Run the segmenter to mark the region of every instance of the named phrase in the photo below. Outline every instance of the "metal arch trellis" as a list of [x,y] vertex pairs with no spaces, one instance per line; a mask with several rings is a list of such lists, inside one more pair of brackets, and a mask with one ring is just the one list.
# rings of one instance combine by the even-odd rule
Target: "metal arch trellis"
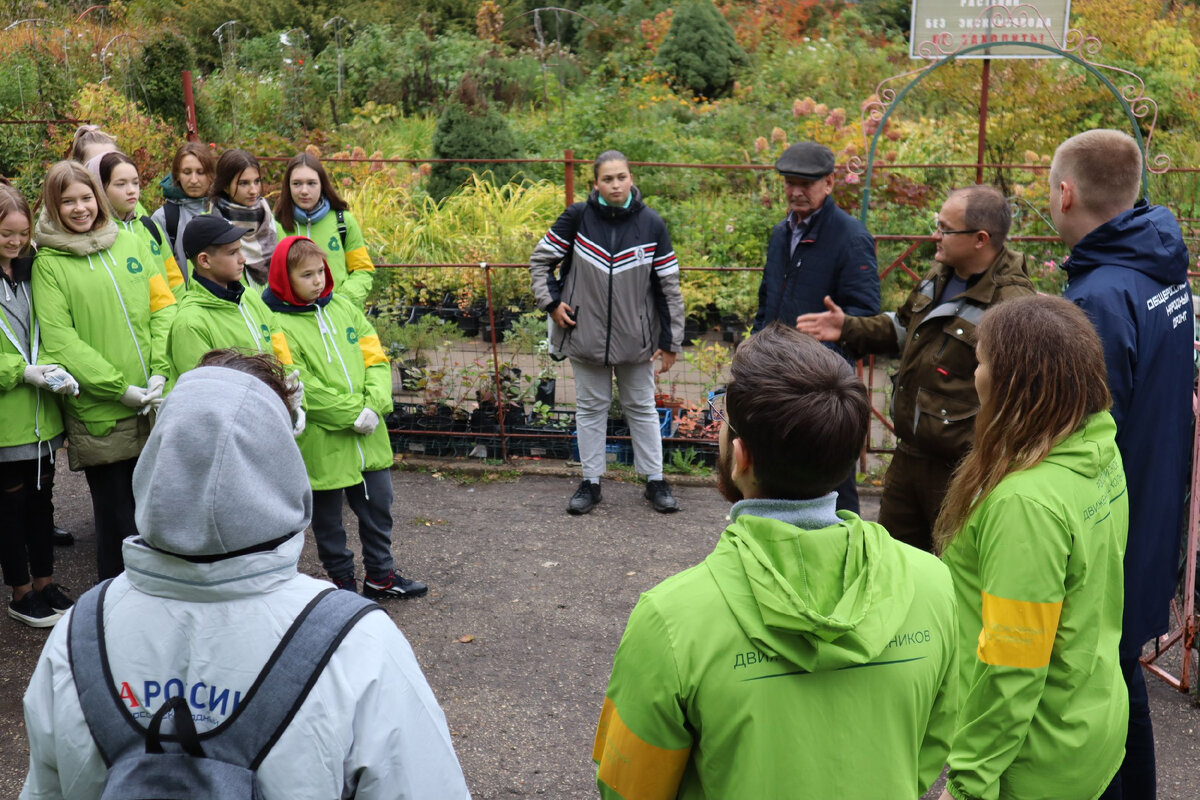
[[[236,38],[236,27],[240,23],[236,20],[228,20],[216,28],[212,34],[217,39],[222,50],[222,56],[223,70],[227,79],[235,78],[237,71]],[[230,92],[230,104],[234,141],[238,140],[237,90],[235,86]],[[228,47],[226,43],[226,29],[229,29]]]
[[134,81],[131,66],[132,59],[131,42],[142,42],[139,38],[131,34],[122,33],[112,37],[102,48],[99,55],[103,73],[102,83],[109,80],[108,63],[109,50],[116,42],[121,41],[123,45],[124,64],[122,82],[122,92],[125,102],[124,121],[129,122],[130,102],[136,100]]
[[[989,7],[979,14],[979,19],[986,22],[985,31],[991,26],[1022,28],[1037,27],[1044,30],[1055,44],[1049,45],[1028,41],[991,41],[952,50],[941,43],[925,42],[918,46],[918,55],[937,60],[921,68],[885,79],[877,85],[874,99],[862,107],[862,125],[864,134],[873,127],[866,164],[857,156],[850,156],[848,169],[862,178],[863,190],[860,218],[865,224],[869,210],[871,182],[878,143],[888,120],[907,94],[934,71],[968,53],[997,48],[1019,47],[1036,49],[1066,58],[1082,67],[1101,82],[1119,102],[1129,121],[1134,137],[1143,153],[1142,192],[1148,196],[1147,173],[1161,174],[1170,167],[1170,158],[1165,153],[1150,157],[1149,148],[1157,120],[1158,104],[1145,94],[1145,84],[1141,77],[1128,70],[1094,60],[1103,45],[1098,38],[1073,29],[1067,31],[1064,42],[1059,42],[1045,19],[1032,6],[1021,5],[1013,7]],[[1132,80],[1119,89],[1102,70],[1107,70]],[[1150,121],[1147,136],[1143,139],[1139,122],[1149,115]],[[898,90],[893,85],[907,79],[907,83]]]

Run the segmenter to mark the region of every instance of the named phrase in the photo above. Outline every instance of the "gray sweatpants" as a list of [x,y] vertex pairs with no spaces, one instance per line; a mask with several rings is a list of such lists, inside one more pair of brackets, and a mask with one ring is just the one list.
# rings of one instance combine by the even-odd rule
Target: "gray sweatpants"
[[623,410],[631,432],[635,469],[639,474],[654,476],[662,474],[662,443],[659,417],[654,404],[654,362],[608,366],[589,364],[572,359],[577,402],[576,421],[579,448],[584,478],[598,481],[604,474],[606,467],[605,449],[607,420],[611,403],[612,377],[615,373]]

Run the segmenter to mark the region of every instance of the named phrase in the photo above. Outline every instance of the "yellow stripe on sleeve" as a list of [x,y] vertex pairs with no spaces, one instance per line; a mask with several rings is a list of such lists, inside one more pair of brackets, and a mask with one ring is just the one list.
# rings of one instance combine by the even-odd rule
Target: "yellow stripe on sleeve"
[[184,283],[184,277],[176,260],[173,255],[168,255],[164,261],[164,265],[167,276],[168,284],[172,291]]
[[983,626],[978,640],[977,656],[983,662],[991,665],[1034,669],[1046,667],[1049,663],[1063,602],[1043,603],[1008,599],[981,592]]
[[592,757],[599,764],[598,779],[626,800],[668,800],[675,797],[690,753],[690,748],[668,750],[645,742],[628,728],[621,719],[614,703],[606,696],[597,730]]
[[352,273],[360,270],[375,271],[375,267],[370,257],[366,245],[345,253],[347,272]]
[[274,354],[281,363],[286,366],[291,366],[293,362],[286,336],[283,332],[276,332],[271,334],[271,343]]
[[380,363],[387,364],[388,360],[383,350],[377,335],[372,334],[359,337],[358,341],[363,357],[365,367],[370,367]]
[[150,309],[152,314],[170,305],[175,304],[176,300],[173,294],[168,287],[166,282],[162,276],[158,274],[152,274],[149,279],[150,301]]

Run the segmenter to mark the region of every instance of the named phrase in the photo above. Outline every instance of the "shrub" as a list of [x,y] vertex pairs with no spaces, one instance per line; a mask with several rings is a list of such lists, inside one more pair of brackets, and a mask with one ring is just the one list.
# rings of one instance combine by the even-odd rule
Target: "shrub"
[[668,72],[677,88],[689,91],[697,97],[719,97],[729,94],[733,87],[737,69],[747,66],[749,62],[745,52],[737,43],[733,31],[710,0],[689,0],[675,10],[670,29],[659,50],[655,63]]
[[133,68],[133,75],[148,111],[175,122],[181,129],[186,123],[186,114],[184,105],[181,72],[185,70],[195,70],[195,54],[189,43],[181,36],[167,32],[148,43],[143,49],[141,62]]
[[[460,100],[470,100],[469,82],[465,81],[459,102],[449,105],[439,118],[433,139],[433,157],[446,159],[465,158],[518,158],[521,154],[508,125],[500,114],[479,101],[469,105]],[[508,183],[518,173],[518,165],[505,163],[487,164],[466,164],[438,163],[433,165],[428,186],[429,195],[439,202],[460,187],[473,174],[490,171],[496,185]]]

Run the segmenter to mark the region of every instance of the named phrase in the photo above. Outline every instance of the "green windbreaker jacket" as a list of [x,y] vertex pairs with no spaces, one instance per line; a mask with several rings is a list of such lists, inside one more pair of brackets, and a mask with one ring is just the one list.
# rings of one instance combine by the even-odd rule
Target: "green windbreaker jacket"
[[166,348],[167,335],[176,310],[174,297],[161,270],[161,262],[153,257],[135,235],[120,229],[111,248],[82,256],[43,246],[37,251],[31,283],[34,306],[42,337],[42,361],[62,365],[80,382],[80,396],[65,398],[65,413],[83,422],[91,436],[107,436],[116,421],[134,417],[137,412],[118,402],[129,385],[145,387],[151,375],[169,376]]
[[[41,390],[24,382],[24,367],[37,363],[49,363],[39,357],[38,325],[33,321],[30,326],[30,353],[23,349],[4,312],[0,310],[0,449],[39,442],[48,442],[64,430],[58,399],[53,393]],[[25,292],[29,290],[29,283],[22,280],[13,291]]]
[[949,748],[955,708],[955,609],[948,571],[933,556],[896,542],[879,526],[842,511],[840,524],[808,532],[777,520],[742,514],[726,529],[713,553],[700,565],[673,576],[640,597],[617,651],[593,749],[601,797],[639,800],[800,797],[881,800],[919,797],[939,775]]
[[292,358],[286,337],[274,313],[268,309],[259,296],[249,291],[243,291],[237,301],[223,299],[215,295],[198,280],[194,278],[180,303],[168,338],[168,355],[172,369],[171,380],[196,366],[202,356],[211,349],[232,348],[248,353],[273,353],[290,371]]
[[133,220],[127,221],[117,220],[117,224],[123,229],[133,233],[146,247],[159,264],[170,288],[177,301],[181,299],[187,287],[187,281],[184,272],[187,265],[179,265],[170,247],[165,233],[157,223],[150,221],[158,234],[157,240],[143,221],[151,218],[147,216],[136,216]]
[[351,300],[361,308],[372,286],[375,268],[368,251],[358,222],[349,211],[342,212],[347,234],[344,246],[337,225],[336,211],[332,210],[314,224],[297,222],[292,230],[285,230],[277,220],[276,227],[281,239],[286,236],[304,236],[313,240],[325,250],[327,263],[333,276],[337,293]]
[[1115,442],[1116,425],[1108,411],[1091,416],[1082,428],[1062,441],[1035,467],[1008,475],[979,505],[942,557],[951,572],[958,601],[960,704],[947,788],[957,800],[1009,798],[1025,800],[1092,800],[1102,794],[1123,761],[1128,715],[1127,691],[1118,662],[1123,600],[1123,561],[1128,525],[1128,501],[1122,464]]
[[[362,472],[389,468],[394,458],[383,418],[393,409],[391,370],[376,333],[357,304],[335,293],[310,306],[290,306],[270,296],[267,306],[275,310],[305,388],[306,428],[297,441],[314,490],[345,488],[362,482]],[[373,434],[362,436],[351,427],[364,407],[372,408],[381,419]]]

